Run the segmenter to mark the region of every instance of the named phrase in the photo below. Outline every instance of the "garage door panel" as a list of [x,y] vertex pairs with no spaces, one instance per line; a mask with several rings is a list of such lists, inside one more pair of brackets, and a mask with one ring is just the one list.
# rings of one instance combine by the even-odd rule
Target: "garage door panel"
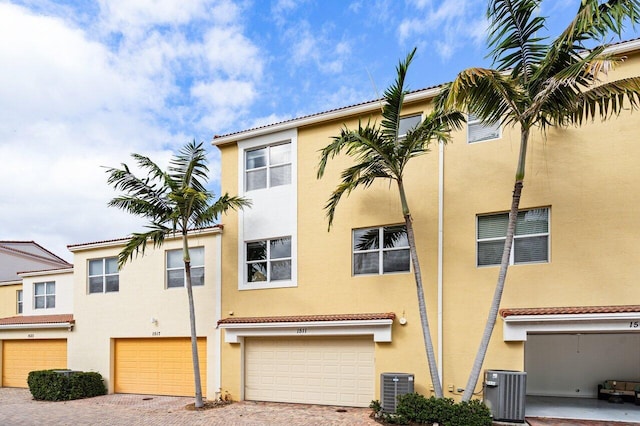
[[67,369],[67,343],[66,339],[47,339],[45,340],[6,340],[3,342],[2,357],[3,361],[2,366],[2,386],[7,387],[15,387],[24,388],[28,387],[27,381],[28,373],[31,371],[51,369]]
[[[254,400],[353,406],[368,406],[374,396],[375,378],[374,355],[374,342],[370,339],[364,339],[259,338],[245,340],[245,399]],[[276,356],[271,358],[269,354],[275,352]]]
[[[158,395],[193,396],[195,392],[190,338],[165,338],[155,339],[141,338],[139,339],[116,339],[115,344],[115,361],[114,368],[115,374],[114,387],[115,393],[153,394]],[[198,338],[198,349],[202,388],[206,391],[206,339]]]

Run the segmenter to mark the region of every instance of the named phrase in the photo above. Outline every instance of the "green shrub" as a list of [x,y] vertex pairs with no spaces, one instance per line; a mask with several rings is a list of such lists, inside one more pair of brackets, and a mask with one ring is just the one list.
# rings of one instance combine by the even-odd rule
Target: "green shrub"
[[78,399],[92,397],[106,394],[106,389],[101,375],[94,372],[69,372],[66,374],[60,373],[61,370],[42,370],[30,372],[27,380],[30,391],[35,400],[40,400],[57,401]]
[[490,426],[492,422],[490,411],[480,400],[474,400],[467,402],[456,403],[450,398],[426,398],[422,395],[415,393],[398,396],[398,404],[395,413],[382,413],[380,401],[372,401],[370,407],[376,412],[376,417],[389,424],[407,424],[411,423],[426,424],[438,423],[443,426]]

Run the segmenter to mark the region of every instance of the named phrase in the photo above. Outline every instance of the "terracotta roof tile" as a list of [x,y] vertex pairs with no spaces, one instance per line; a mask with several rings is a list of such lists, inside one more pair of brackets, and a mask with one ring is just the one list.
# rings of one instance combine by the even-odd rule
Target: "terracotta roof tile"
[[395,317],[395,313],[364,313],[362,314],[340,314],[318,315],[271,316],[261,317],[232,317],[219,320],[217,325],[226,324],[245,324],[268,323],[299,322],[311,322],[334,321],[359,321],[389,319],[393,320]]
[[17,316],[2,318],[0,318],[0,326],[3,325],[42,324],[75,323],[75,321],[72,314],[59,314],[57,315],[47,315],[25,316]]
[[522,308],[506,308],[500,310],[500,315],[503,319],[509,316],[552,315],[583,314],[614,313],[619,313],[640,312],[640,305],[615,305],[613,306],[587,306],[565,307]]

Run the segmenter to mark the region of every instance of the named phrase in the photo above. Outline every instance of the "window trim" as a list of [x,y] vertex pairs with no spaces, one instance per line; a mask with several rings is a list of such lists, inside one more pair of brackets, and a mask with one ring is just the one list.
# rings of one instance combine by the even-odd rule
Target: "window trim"
[[[258,285],[261,288],[265,286],[280,286],[281,283],[291,282],[293,275],[293,241],[292,236],[286,235],[288,236],[271,237],[273,238],[244,241],[244,284],[253,288]],[[285,261],[290,261],[290,278],[281,280],[271,280],[271,268],[272,262],[282,262]],[[289,239],[289,243],[291,250],[291,254],[287,257],[271,258],[271,241]],[[266,271],[267,273],[265,281],[249,281],[248,272],[248,264],[266,263]],[[248,243],[264,242],[266,246],[266,259],[248,260]]]
[[[106,273],[106,260],[112,259],[119,260],[114,256],[100,258],[90,259],[87,260],[87,294],[94,294],[119,293],[119,286],[120,282],[119,277],[119,270],[115,273]],[[118,278],[118,290],[111,291],[107,291],[106,281],[107,277],[111,277],[116,275]],[[96,277],[102,277],[102,291],[98,292],[99,291],[92,292],[91,289],[90,279]],[[91,275],[91,270],[90,265],[92,261],[99,261],[102,260],[102,273],[98,275]]]
[[[54,281],[46,281],[42,282],[33,282],[33,310],[50,309],[56,309],[56,290],[55,286],[56,282]],[[40,295],[36,294],[36,286],[43,285],[44,287],[44,293]],[[44,299],[44,306],[39,308],[37,305],[36,301],[39,297]],[[47,299],[48,296],[53,296],[53,306],[48,306]],[[53,284],[53,293],[47,293],[47,284]]]
[[[407,246],[385,248],[383,243],[384,239],[384,232],[385,228],[397,227],[400,226],[404,228],[406,234],[406,224],[395,224],[391,225],[387,225],[370,227],[357,228],[353,228],[351,234],[351,273],[352,277],[369,276],[376,276],[402,274],[411,273],[412,267],[410,246],[407,240]],[[384,272],[384,253],[394,251],[399,251],[401,250],[407,250],[409,253],[409,269],[405,271],[400,271]],[[361,250],[356,250],[354,236],[356,231],[365,230],[369,229],[378,229],[379,235],[379,247],[375,249]],[[355,268],[355,258],[356,254],[374,253],[378,253],[378,273],[356,273]]]
[[[471,114],[467,114],[467,144],[473,144],[501,139],[502,137],[502,127],[500,121],[492,125],[488,125],[484,124],[483,120],[474,116]],[[492,137],[473,140],[471,140],[471,132],[472,126],[480,126],[486,128],[490,128],[495,127],[497,131],[498,135],[496,137]]]
[[[175,289],[186,288],[186,269],[183,261],[181,268],[180,267],[169,268],[168,262],[168,258],[169,252],[175,252],[179,251],[182,252],[182,248],[178,249],[169,249],[165,250],[165,266],[164,271],[165,289]],[[203,261],[202,265],[194,265],[192,256],[191,263],[192,278],[193,280],[193,270],[196,268],[203,268],[203,280],[202,284],[194,284],[192,280],[192,286],[193,287],[204,287],[205,283],[205,276],[204,271],[206,262],[205,261],[205,250],[204,246],[198,246],[194,247],[189,247],[190,254],[197,249],[202,249],[203,253],[202,257]],[[171,271],[183,270],[183,286],[169,286],[169,279],[168,272]]]
[[[243,164],[244,186],[244,193],[274,188],[281,186],[291,185],[293,168],[292,170],[293,159],[292,161],[293,148],[291,140],[283,140],[283,141],[272,143],[266,145],[254,147],[243,150]],[[283,146],[285,145],[289,145],[289,161],[286,162],[271,164],[271,148],[278,146]],[[266,160],[264,166],[248,168],[246,163],[248,153],[261,150],[266,148]],[[289,165],[289,182],[281,185],[271,185],[271,177],[272,169],[285,167]],[[247,177],[250,172],[260,171],[261,170],[266,170],[265,181],[265,186],[258,188],[248,189],[248,183],[249,179]]]
[[[518,214],[536,210],[547,210],[547,233],[537,233],[521,235],[514,235],[514,242],[511,248],[509,262],[509,266],[518,265],[526,265],[550,263],[551,253],[551,210],[550,206],[545,206],[541,207],[537,207],[524,209],[519,209]],[[547,259],[543,260],[524,262],[515,262],[515,241],[520,239],[532,238],[546,236],[547,238]],[[478,265],[479,245],[481,242],[502,241],[506,241],[506,233],[504,237],[479,238],[479,222],[481,217],[505,215],[509,216],[509,212],[499,212],[501,213],[480,214],[476,215],[476,253],[475,257],[476,261],[476,267],[479,268],[493,267],[500,266],[500,262],[494,264],[482,265]]]
[[23,314],[24,308],[24,302],[23,298],[24,296],[23,289],[20,289],[16,290],[16,312],[18,315]]

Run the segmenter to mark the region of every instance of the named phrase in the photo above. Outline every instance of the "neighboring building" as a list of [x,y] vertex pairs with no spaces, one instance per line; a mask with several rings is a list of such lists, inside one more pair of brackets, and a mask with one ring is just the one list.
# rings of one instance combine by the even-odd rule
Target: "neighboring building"
[[[127,393],[194,396],[194,379],[191,352],[189,312],[185,282],[181,239],[178,235],[166,239],[161,249],[148,245],[144,256],[134,257],[119,271],[117,257],[126,243],[126,239],[70,245],[69,249],[74,255],[74,317],[76,324],[69,338],[68,364],[70,369],[99,372],[105,378],[109,393]],[[219,351],[220,339],[216,324],[220,317],[220,251],[221,227],[213,227],[190,233],[189,238],[200,364],[203,394],[212,400],[219,389],[220,362]]]
[[[323,180],[316,180],[319,153],[345,125],[354,129],[359,121],[381,120],[378,100],[214,138],[222,159],[222,191],[251,198],[253,208],[226,216],[222,253],[222,388],[237,399],[365,406],[380,396],[380,374],[386,372],[414,373],[416,392],[429,395],[430,385],[407,243],[403,237],[387,247],[363,247],[357,244],[366,233],[378,233],[381,239],[404,224],[396,189],[381,181],[342,200],[329,233],[324,207],[350,160],[343,157],[330,161]],[[502,302],[502,319],[497,323],[484,368],[527,371],[529,395],[596,397],[596,385],[607,379],[632,379],[640,377],[640,300],[638,246],[640,239],[640,173],[638,168],[640,123],[637,116],[626,111],[606,122],[589,122],[579,128],[549,129],[545,138],[533,133],[512,262]],[[453,143],[415,160],[407,167],[405,183],[412,211],[429,315],[446,397],[454,397],[465,384],[480,340],[495,285],[518,153],[519,129],[487,127],[470,116],[467,128],[453,135]],[[406,125],[430,111],[438,87],[409,93],[405,98]],[[628,57],[612,77],[640,75],[640,40],[614,45],[610,49]],[[481,392],[481,379],[474,392]]]
[[29,371],[52,368],[67,368],[67,337],[73,328],[73,266],[34,242],[30,241],[0,241],[0,341],[1,387],[27,387],[26,379]]

